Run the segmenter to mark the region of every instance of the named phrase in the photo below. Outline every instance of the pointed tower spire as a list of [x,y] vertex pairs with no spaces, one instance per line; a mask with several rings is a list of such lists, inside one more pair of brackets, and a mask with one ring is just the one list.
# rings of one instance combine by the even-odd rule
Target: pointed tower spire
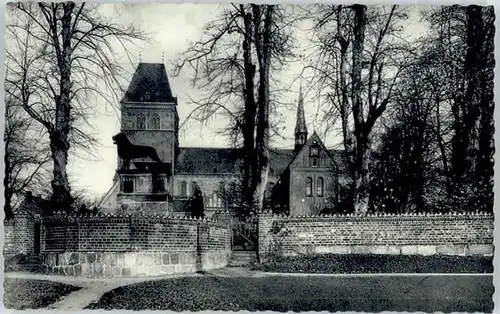
[[306,125],[304,109],[303,101],[302,84],[300,87],[296,121],[295,134],[295,144],[294,153],[298,153],[307,140],[307,136],[308,134]]

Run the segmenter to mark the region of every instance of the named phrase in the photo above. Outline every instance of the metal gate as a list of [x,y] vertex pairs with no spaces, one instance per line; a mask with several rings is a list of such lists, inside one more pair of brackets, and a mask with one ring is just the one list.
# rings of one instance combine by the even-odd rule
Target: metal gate
[[239,219],[237,218],[233,219],[232,232],[233,239],[232,244],[234,250],[254,251],[256,249],[258,236],[257,233],[257,224],[258,220],[252,217],[245,219]]
[[35,256],[38,256],[40,253],[40,245],[41,239],[40,228],[40,224],[39,222],[35,222],[34,227],[34,252]]

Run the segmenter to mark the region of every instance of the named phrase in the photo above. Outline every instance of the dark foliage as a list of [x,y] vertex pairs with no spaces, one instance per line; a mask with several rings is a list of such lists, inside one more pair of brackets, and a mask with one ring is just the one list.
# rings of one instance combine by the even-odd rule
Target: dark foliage
[[48,281],[32,280],[18,279],[4,278],[4,292],[3,303],[5,308],[18,310],[46,308],[48,305],[52,304],[70,293],[81,289],[81,288],[64,284],[56,283]]
[[107,293],[97,302],[90,305],[87,309],[165,310],[176,311],[238,311],[242,310],[255,311],[272,311],[285,312],[292,311],[371,312],[391,311],[446,312],[491,312],[493,308],[493,286],[491,277],[424,277],[404,277],[340,278],[310,276],[302,277],[276,276],[261,278],[240,277],[236,278],[226,278],[207,276],[154,281],[131,285],[115,289]]
[[256,270],[271,272],[294,273],[493,273],[492,257],[474,256],[462,257],[464,256],[428,256],[406,255],[365,255],[349,254],[343,255],[323,254],[321,255],[307,255],[295,257],[279,257],[273,261],[254,266]]

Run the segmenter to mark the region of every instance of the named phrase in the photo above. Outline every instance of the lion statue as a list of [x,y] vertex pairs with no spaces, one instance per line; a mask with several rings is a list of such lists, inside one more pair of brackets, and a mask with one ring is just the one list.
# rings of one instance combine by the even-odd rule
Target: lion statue
[[148,146],[135,145],[130,142],[128,138],[124,133],[121,132],[112,137],[112,139],[114,144],[117,145],[118,155],[124,162],[124,168],[128,170],[130,166],[130,160],[149,157],[152,160],[158,162],[156,163],[165,164],[160,159],[154,147]]

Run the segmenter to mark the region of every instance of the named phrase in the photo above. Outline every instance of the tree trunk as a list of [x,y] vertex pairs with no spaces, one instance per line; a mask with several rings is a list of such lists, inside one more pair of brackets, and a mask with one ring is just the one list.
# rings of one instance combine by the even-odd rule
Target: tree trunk
[[10,183],[9,185],[9,181],[12,171],[10,165],[10,161],[7,154],[8,150],[6,150],[4,161],[5,163],[4,174],[5,176],[3,182],[4,180],[4,195],[5,199],[4,208],[5,219],[9,219],[13,218],[12,201],[12,187]]
[[441,156],[442,164],[445,175],[448,175],[448,163],[447,158],[444,141],[441,132],[441,122],[440,103],[440,99],[436,97],[436,135],[440,152]]
[[255,168],[255,142],[254,138],[255,122],[255,118],[257,110],[255,101],[254,90],[255,64],[253,65],[251,44],[253,35],[252,22],[250,14],[245,12],[244,6],[240,4],[240,9],[243,17],[245,28],[245,34],[243,44],[243,53],[245,77],[245,85],[244,89],[245,103],[243,130],[243,155],[244,153],[242,189],[243,205],[239,214],[246,215],[249,209],[253,207]]
[[[346,65],[347,53],[350,40],[343,37],[341,23],[341,17],[343,6],[339,5],[338,7],[337,30],[337,40],[340,46],[340,68],[339,72],[340,84],[340,94],[341,96],[339,110],[341,118],[343,143],[345,154],[343,159],[347,167],[348,173],[348,177],[351,181],[347,183],[352,189],[355,181],[353,165],[354,164],[353,155],[354,155],[352,143],[351,134],[349,130],[349,125],[348,120],[349,114],[348,87],[346,83],[347,72]],[[353,199],[349,199],[348,202],[352,204]]]
[[467,19],[467,50],[464,65],[466,86],[463,97],[460,98],[456,106],[455,111],[461,110],[461,115],[455,113],[455,121],[454,126],[455,132],[453,142],[453,154],[452,158],[453,176],[456,185],[460,185],[464,182],[465,178],[470,170],[470,161],[475,156],[471,156],[471,138],[475,132],[474,128],[479,116],[479,107],[477,103],[478,68],[478,60],[481,50],[481,32],[482,24],[481,7],[475,6],[469,6],[465,8]]
[[[71,63],[72,59],[71,36],[72,36],[71,29],[72,13],[75,6],[73,2],[63,3],[63,15],[61,19],[61,31],[62,43],[58,60],[58,64],[60,72],[60,95],[56,99],[56,113],[54,130],[50,135],[50,147],[54,164],[52,186],[53,191],[52,200],[55,210],[67,211],[72,202],[70,191],[70,187],[67,172],[67,166],[69,146],[70,119],[71,109],[70,99],[71,87]],[[53,34],[54,44],[59,45],[59,39]]]
[[354,134],[356,139],[355,148],[355,171],[354,194],[354,209],[355,213],[366,213],[368,209],[369,199],[368,187],[369,177],[368,164],[370,152],[369,151],[369,142],[368,135],[364,128],[362,94],[363,89],[361,76],[363,60],[363,53],[366,22],[366,6],[362,5],[353,5],[352,9],[354,13],[353,38],[353,54],[352,69],[352,100],[354,124]]
[[354,210],[356,214],[364,214],[368,211],[369,197],[369,186],[370,178],[369,163],[371,151],[368,145],[368,141],[365,137],[361,137],[357,140],[357,144],[356,169],[356,179],[354,189]]
[[269,104],[270,100],[269,89],[269,74],[271,58],[270,48],[271,30],[273,15],[274,5],[266,5],[266,14],[264,22],[264,29],[263,34],[259,34],[258,37],[262,37],[262,42],[255,40],[259,43],[257,48],[262,53],[258,53],[259,57],[259,80],[258,119],[256,137],[256,150],[258,158],[258,166],[259,176],[256,188],[256,197],[255,197],[257,209],[261,210],[263,206],[265,193],[268,179],[269,165]]

